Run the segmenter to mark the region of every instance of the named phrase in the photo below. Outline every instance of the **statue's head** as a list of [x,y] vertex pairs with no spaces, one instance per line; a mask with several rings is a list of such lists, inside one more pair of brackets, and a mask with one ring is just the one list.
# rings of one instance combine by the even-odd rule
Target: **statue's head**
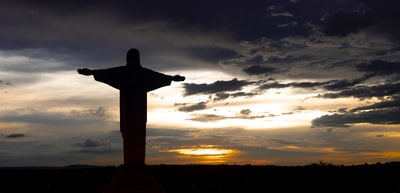
[[126,65],[130,67],[141,67],[140,61],[139,50],[135,49],[136,48],[132,48],[127,52],[126,59],[127,63]]

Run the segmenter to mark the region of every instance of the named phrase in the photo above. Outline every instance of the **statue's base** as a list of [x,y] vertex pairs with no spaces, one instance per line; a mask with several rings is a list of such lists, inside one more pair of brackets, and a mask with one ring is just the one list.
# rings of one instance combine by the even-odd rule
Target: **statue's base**
[[117,171],[112,180],[110,185],[106,186],[103,193],[158,193],[165,193],[164,188],[159,184],[157,182],[152,173],[149,169],[145,164],[141,165],[135,165],[125,164],[118,167]]

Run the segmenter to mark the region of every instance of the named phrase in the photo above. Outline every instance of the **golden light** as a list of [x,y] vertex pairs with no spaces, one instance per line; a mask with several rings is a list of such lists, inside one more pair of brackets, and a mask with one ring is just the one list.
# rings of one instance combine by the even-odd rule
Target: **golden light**
[[175,152],[184,156],[190,156],[192,159],[195,158],[197,162],[206,163],[218,163],[225,162],[233,155],[239,153],[239,151],[238,150],[228,149],[217,148],[212,145],[200,145],[199,147],[187,148],[174,149],[162,151],[163,152]]
[[193,148],[189,149],[179,149],[169,151],[171,152],[177,152],[181,154],[188,155],[197,155],[201,156],[202,155],[213,156],[224,155],[229,154],[233,152],[234,151],[230,149],[226,149],[208,148]]

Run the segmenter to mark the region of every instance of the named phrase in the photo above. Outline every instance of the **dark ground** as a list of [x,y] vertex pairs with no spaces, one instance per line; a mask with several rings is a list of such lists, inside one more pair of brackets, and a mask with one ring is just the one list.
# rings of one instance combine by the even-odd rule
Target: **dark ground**
[[[327,193],[331,192],[374,193],[400,193],[400,162],[390,162],[392,163],[348,166],[336,166],[324,163],[312,164],[304,166],[265,166],[243,165],[149,165],[155,177],[168,193],[208,193],[241,192],[245,193],[260,192],[312,192]],[[109,184],[116,170],[115,166],[100,167],[84,166],[68,166],[59,168],[0,168],[0,193],[20,193],[24,192],[51,193],[78,192],[93,193],[101,193],[104,187]]]

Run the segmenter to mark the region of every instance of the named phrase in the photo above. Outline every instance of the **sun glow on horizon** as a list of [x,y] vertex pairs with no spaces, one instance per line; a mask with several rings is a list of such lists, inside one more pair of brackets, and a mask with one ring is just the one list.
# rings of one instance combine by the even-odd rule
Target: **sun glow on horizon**
[[200,145],[199,147],[185,148],[166,150],[160,151],[163,152],[177,153],[184,156],[190,156],[191,158],[195,158],[199,161],[205,163],[218,163],[225,162],[232,156],[236,154],[240,153],[240,151],[232,149],[224,149],[216,147],[212,145]]
[[204,155],[209,156],[216,156],[229,154],[233,152],[234,151],[230,149],[226,149],[208,148],[191,148],[189,149],[181,149],[171,150],[168,152],[177,152],[181,154],[187,155],[204,156]]

